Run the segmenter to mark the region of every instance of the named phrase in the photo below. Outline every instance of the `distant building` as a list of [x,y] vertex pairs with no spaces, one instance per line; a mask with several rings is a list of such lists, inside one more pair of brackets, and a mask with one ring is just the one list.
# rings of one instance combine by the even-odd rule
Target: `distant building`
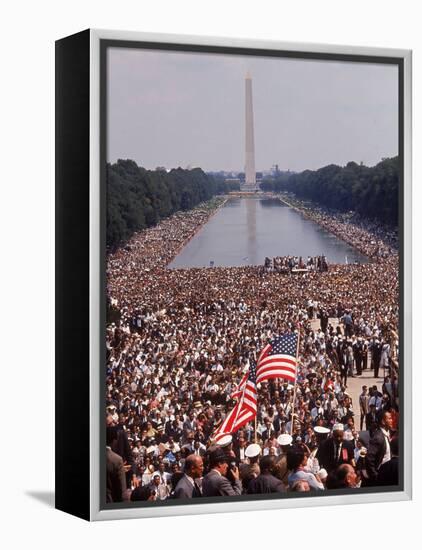
[[239,184],[239,186],[241,182],[240,179],[236,178],[225,178],[224,182],[225,181],[226,183]]

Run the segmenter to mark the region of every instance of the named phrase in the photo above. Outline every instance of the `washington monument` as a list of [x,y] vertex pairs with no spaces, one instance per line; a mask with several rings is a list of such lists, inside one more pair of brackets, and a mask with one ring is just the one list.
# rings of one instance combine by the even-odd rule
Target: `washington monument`
[[245,183],[243,187],[244,190],[256,190],[256,181],[255,158],[254,135],[253,105],[252,92],[252,77],[248,71],[245,78]]

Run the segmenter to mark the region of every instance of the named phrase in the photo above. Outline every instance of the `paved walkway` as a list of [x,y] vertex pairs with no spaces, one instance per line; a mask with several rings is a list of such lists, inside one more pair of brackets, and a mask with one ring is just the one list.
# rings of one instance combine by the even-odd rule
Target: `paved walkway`
[[[383,382],[383,377],[377,378],[373,378],[373,370],[364,370],[362,376],[355,376],[354,378],[348,377],[347,392],[352,398],[353,410],[355,414],[355,425],[359,427],[360,420],[359,397],[362,390],[362,386],[365,385],[369,387],[375,384],[380,392]],[[380,374],[382,371],[380,368]]]
[[[377,378],[373,377],[373,370],[363,370],[362,376],[348,377],[347,392],[352,397],[353,410],[355,414],[355,425],[359,428],[360,421],[359,396],[362,390],[363,385],[369,386],[377,385],[379,391],[380,391],[383,383],[383,371],[381,368],[380,371],[381,377]],[[318,318],[311,321],[312,330],[318,330],[320,327],[320,322]],[[337,318],[330,318],[329,323],[336,329],[338,322]]]

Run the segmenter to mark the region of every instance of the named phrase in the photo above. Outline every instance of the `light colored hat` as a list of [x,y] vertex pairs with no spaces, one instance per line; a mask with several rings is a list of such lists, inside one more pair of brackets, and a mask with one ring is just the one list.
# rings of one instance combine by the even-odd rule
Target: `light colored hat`
[[254,443],[255,444],[251,444],[246,448],[245,452],[245,456],[249,458],[252,458],[257,456],[260,454],[261,450],[260,446],[258,444]]
[[318,473],[319,476],[322,480],[327,478],[328,476],[328,475],[327,471],[323,468],[319,470]]
[[223,447],[225,447],[229,445],[232,441],[232,435],[228,434],[224,436],[217,442],[218,446]]
[[291,435],[289,434],[280,434],[282,435],[278,436],[277,441],[281,446],[286,446],[291,445],[292,441],[293,440]]
[[335,431],[344,431],[344,425],[341,423],[338,423],[334,424],[332,431],[334,432]]
[[320,434],[326,434],[330,433],[330,429],[326,427],[322,426],[316,426],[314,429],[315,433]]

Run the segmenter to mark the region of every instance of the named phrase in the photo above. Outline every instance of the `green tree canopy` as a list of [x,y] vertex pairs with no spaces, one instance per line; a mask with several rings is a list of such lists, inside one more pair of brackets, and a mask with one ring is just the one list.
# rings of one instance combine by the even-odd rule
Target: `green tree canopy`
[[368,167],[351,161],[344,167],[329,165],[315,171],[307,170],[300,173],[289,174],[285,173],[278,177],[266,178],[261,185],[261,189],[276,192],[294,192],[299,198],[312,200],[326,207],[344,211],[352,210],[367,218],[376,219],[386,224],[394,226],[398,226],[399,178],[400,170],[399,157],[384,159],[374,167]]
[[167,172],[161,168],[154,171],[150,171],[140,167],[133,160],[119,160],[115,163],[107,165],[106,179],[107,183],[107,206],[106,239],[108,248],[114,248],[129,239],[134,232],[156,224],[162,219],[180,210],[188,210],[218,194],[222,194],[231,190],[232,186],[226,184],[223,179],[207,175],[199,168],[188,170],[178,168]]

